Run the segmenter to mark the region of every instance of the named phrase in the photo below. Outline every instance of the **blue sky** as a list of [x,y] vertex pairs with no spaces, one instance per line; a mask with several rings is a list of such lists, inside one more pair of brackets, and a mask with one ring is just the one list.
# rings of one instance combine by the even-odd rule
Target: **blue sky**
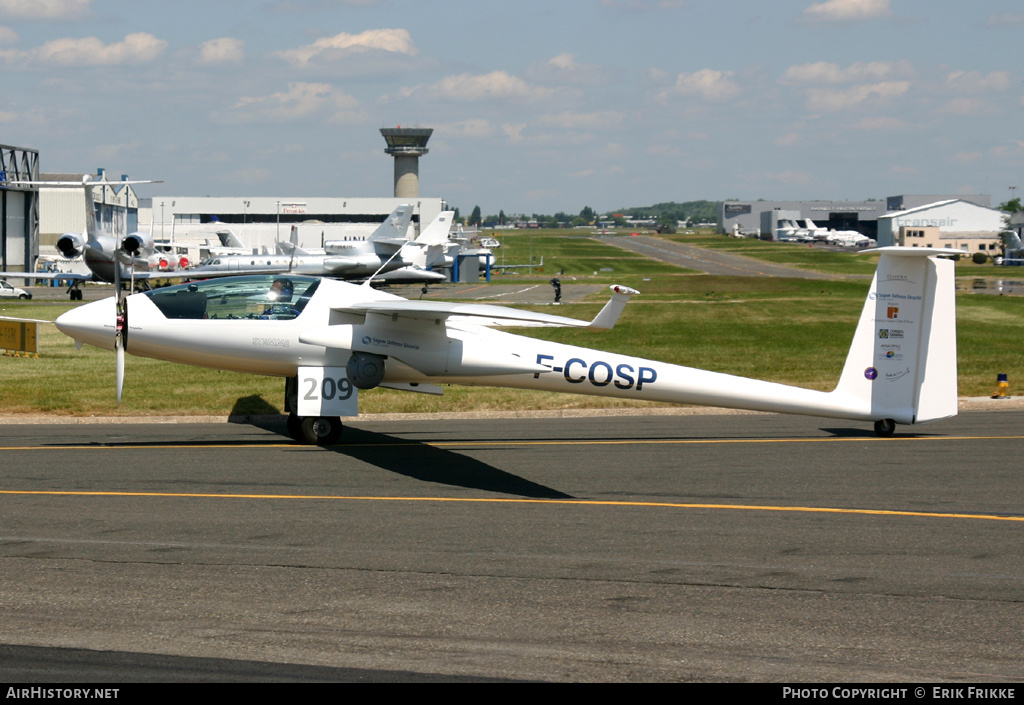
[[5,100],[0,106],[0,143],[39,149],[43,171],[108,171],[164,180],[163,186],[139,187],[141,195],[390,196],[393,171],[378,128],[399,125],[435,128],[421,171],[421,195],[442,197],[463,211],[553,213],[701,199],[866,199],[898,194],[990,193],[996,205],[1024,180],[1024,5],[1018,0],[747,0],[520,0],[515,3],[460,0],[190,0],[160,3],[119,0],[0,0],[0,62]]

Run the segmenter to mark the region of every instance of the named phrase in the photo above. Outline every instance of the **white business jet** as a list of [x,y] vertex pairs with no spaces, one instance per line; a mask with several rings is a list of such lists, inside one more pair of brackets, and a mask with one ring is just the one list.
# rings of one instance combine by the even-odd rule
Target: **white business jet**
[[441,258],[434,256],[428,259],[424,253],[435,251],[447,238],[453,212],[443,212],[413,242],[407,239],[406,234],[414,209],[414,205],[404,204],[395,209],[365,240],[327,242],[327,252],[315,252],[299,247],[297,226],[293,226],[289,240],[277,243],[277,254],[237,254],[212,257],[190,271],[195,278],[254,273],[289,273],[299,275],[334,277],[349,280],[363,280],[376,274],[376,279],[398,281],[445,281],[445,276],[425,269],[441,262]]
[[806,226],[812,238],[818,240],[823,240],[831,244],[846,246],[863,246],[872,241],[871,238],[855,230],[838,230],[822,227],[817,225],[810,219],[805,219]]
[[890,247],[876,250],[882,254],[836,389],[831,392],[809,390],[531,338],[496,330],[505,326],[561,326],[604,330],[612,328],[634,290],[613,286],[611,300],[591,322],[491,305],[410,300],[350,283],[295,275],[243,276],[186,284],[124,297],[120,317],[113,298],[82,305],[57,318],[57,328],[77,341],[136,355],[213,368],[284,377],[289,429],[297,439],[319,444],[335,444],[342,433],[341,417],[357,415],[357,390],[379,387],[439,394],[441,384],[508,387],[819,416],[874,422],[876,433],[891,436],[897,424],[918,424],[954,416],[958,412],[953,262],[935,257],[949,252],[935,249]]

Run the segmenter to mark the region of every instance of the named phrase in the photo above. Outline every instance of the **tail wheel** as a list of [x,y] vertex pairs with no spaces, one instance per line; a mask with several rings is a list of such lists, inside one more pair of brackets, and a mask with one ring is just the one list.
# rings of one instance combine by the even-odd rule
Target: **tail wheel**
[[895,431],[896,423],[893,419],[883,419],[875,422],[874,427],[876,434],[880,437],[892,437]]
[[339,417],[300,417],[299,427],[301,432],[301,440],[307,443],[323,446],[336,444],[341,438],[343,427]]

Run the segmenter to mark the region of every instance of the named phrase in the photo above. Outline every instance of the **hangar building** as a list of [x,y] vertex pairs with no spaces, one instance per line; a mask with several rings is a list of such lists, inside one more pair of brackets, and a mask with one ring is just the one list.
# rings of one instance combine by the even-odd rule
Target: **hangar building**
[[878,219],[878,245],[931,246],[957,250],[970,253],[981,252],[994,255],[1001,247],[1000,233],[1005,229],[1004,221],[1005,213],[998,209],[980,205],[963,199],[948,199],[886,214]]
[[775,211],[783,211],[788,213],[780,217],[793,218],[794,212],[799,213],[794,219],[810,219],[819,227],[837,230],[854,230],[872,238],[877,238],[880,218],[890,212],[912,208],[942,200],[958,199],[988,207],[991,203],[988,195],[951,195],[943,196],[921,195],[900,195],[876,200],[856,201],[727,201],[721,204],[717,224],[720,233],[733,232],[737,226],[742,233],[774,234],[777,228],[777,217],[773,217]]
[[17,183],[21,181],[37,181],[39,177],[38,167],[39,153],[35,150],[5,145],[0,145],[0,271],[31,271],[39,252],[39,194],[37,186]]
[[276,241],[289,239],[292,225],[298,225],[299,245],[306,248],[320,248],[325,240],[363,240],[399,205],[413,203],[415,207],[409,238],[415,238],[421,225],[426,226],[447,207],[441,198],[369,198],[313,197],[308,198],[157,196],[140,199],[139,228],[151,232],[156,241],[173,241],[178,245],[197,249],[209,241],[217,245],[216,231],[227,229],[232,231],[248,246],[273,252]]

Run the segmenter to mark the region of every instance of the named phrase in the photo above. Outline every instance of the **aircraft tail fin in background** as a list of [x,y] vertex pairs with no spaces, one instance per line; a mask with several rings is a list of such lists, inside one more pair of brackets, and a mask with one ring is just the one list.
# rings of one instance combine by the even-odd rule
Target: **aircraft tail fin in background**
[[408,227],[412,217],[414,206],[410,204],[404,204],[396,208],[367,239],[367,241],[400,240],[406,240]]
[[402,251],[402,257],[416,266],[426,269],[444,262],[445,257],[444,246],[449,242],[448,238],[454,215],[454,211],[443,211],[424,229],[416,240],[403,246]]
[[957,414],[957,373],[954,262],[933,255],[950,254],[948,250],[929,248],[886,247],[876,250],[881,256],[835,395],[849,398],[852,406],[868,410],[874,419],[891,419],[903,424],[922,423],[950,417]]
[[223,247],[231,247],[244,249],[245,245],[233,231],[225,229],[215,233]]
[[454,211],[443,211],[422,231],[420,235],[414,242],[418,244],[429,246],[443,245],[447,243],[449,232],[451,228]]

